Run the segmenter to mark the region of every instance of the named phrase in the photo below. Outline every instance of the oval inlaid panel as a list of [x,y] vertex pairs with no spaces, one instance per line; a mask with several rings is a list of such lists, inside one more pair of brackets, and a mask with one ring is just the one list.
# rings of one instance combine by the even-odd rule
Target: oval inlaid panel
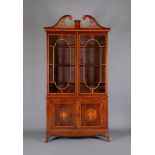
[[97,113],[95,109],[90,109],[92,108],[88,109],[87,108],[86,114],[86,118],[90,121],[94,121],[97,117]]
[[74,124],[74,116],[73,114],[74,108],[73,104],[70,104],[62,103],[60,104],[55,104],[55,113],[54,120],[55,118],[54,123],[56,126],[73,126]]
[[96,103],[91,104],[87,103],[89,104],[81,104],[81,126],[100,126],[100,104]]
[[68,117],[68,113],[65,111],[61,111],[60,114],[60,118],[64,121],[66,121]]

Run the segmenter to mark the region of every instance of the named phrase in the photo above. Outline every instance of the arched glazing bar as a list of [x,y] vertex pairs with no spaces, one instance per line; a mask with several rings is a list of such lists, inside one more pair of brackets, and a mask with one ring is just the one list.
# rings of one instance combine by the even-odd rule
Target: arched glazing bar
[[[83,49],[83,79],[85,84],[87,88],[91,90],[91,93],[94,93],[94,90],[97,89],[102,81],[102,47],[99,42],[95,39],[94,39],[92,35],[92,38],[86,41],[86,42]],[[99,75],[100,73],[99,78],[100,76],[99,80],[100,79],[96,86],[92,87],[88,86],[88,84],[86,80],[86,48],[90,41],[93,41],[97,43],[99,47],[100,60],[99,61],[100,65],[99,66]]]
[[[69,45],[68,41],[62,38],[60,39],[58,39],[55,43],[53,47],[53,82],[55,85],[57,89],[61,90],[62,93],[64,89],[67,89],[71,81],[71,47]],[[56,81],[55,80],[55,74],[54,69],[55,59],[54,61],[55,55],[55,49],[58,43],[62,41],[65,41],[63,42],[67,43],[67,45],[69,49],[69,82],[67,82],[66,86],[62,87],[58,86]]]

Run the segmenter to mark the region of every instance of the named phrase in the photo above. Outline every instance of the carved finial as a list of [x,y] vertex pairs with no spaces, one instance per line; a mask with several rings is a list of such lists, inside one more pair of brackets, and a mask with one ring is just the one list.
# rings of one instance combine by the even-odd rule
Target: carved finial
[[74,20],[75,26],[75,28],[80,28],[80,24],[81,20]]

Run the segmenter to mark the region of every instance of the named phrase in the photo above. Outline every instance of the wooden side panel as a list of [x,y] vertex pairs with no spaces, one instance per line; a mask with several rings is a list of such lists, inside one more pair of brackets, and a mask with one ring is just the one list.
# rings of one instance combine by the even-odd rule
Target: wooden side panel
[[50,109],[50,98],[48,96],[46,99],[46,131],[48,131],[50,127],[50,123],[49,125],[50,121],[49,119],[50,117],[50,112],[51,114]]

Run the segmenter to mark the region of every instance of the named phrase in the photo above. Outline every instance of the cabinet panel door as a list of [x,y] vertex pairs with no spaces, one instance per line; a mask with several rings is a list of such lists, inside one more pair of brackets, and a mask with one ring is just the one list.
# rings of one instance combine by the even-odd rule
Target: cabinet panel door
[[75,102],[71,100],[64,100],[58,99],[56,100],[52,100],[50,110],[51,110],[50,120],[51,124],[50,122],[50,128],[53,129],[74,129],[75,127]]
[[83,129],[103,128],[105,123],[105,114],[104,110],[105,110],[103,101],[98,101],[90,99],[91,100],[84,100],[80,101],[80,106],[79,111],[80,115],[79,120],[80,124],[80,128]]

